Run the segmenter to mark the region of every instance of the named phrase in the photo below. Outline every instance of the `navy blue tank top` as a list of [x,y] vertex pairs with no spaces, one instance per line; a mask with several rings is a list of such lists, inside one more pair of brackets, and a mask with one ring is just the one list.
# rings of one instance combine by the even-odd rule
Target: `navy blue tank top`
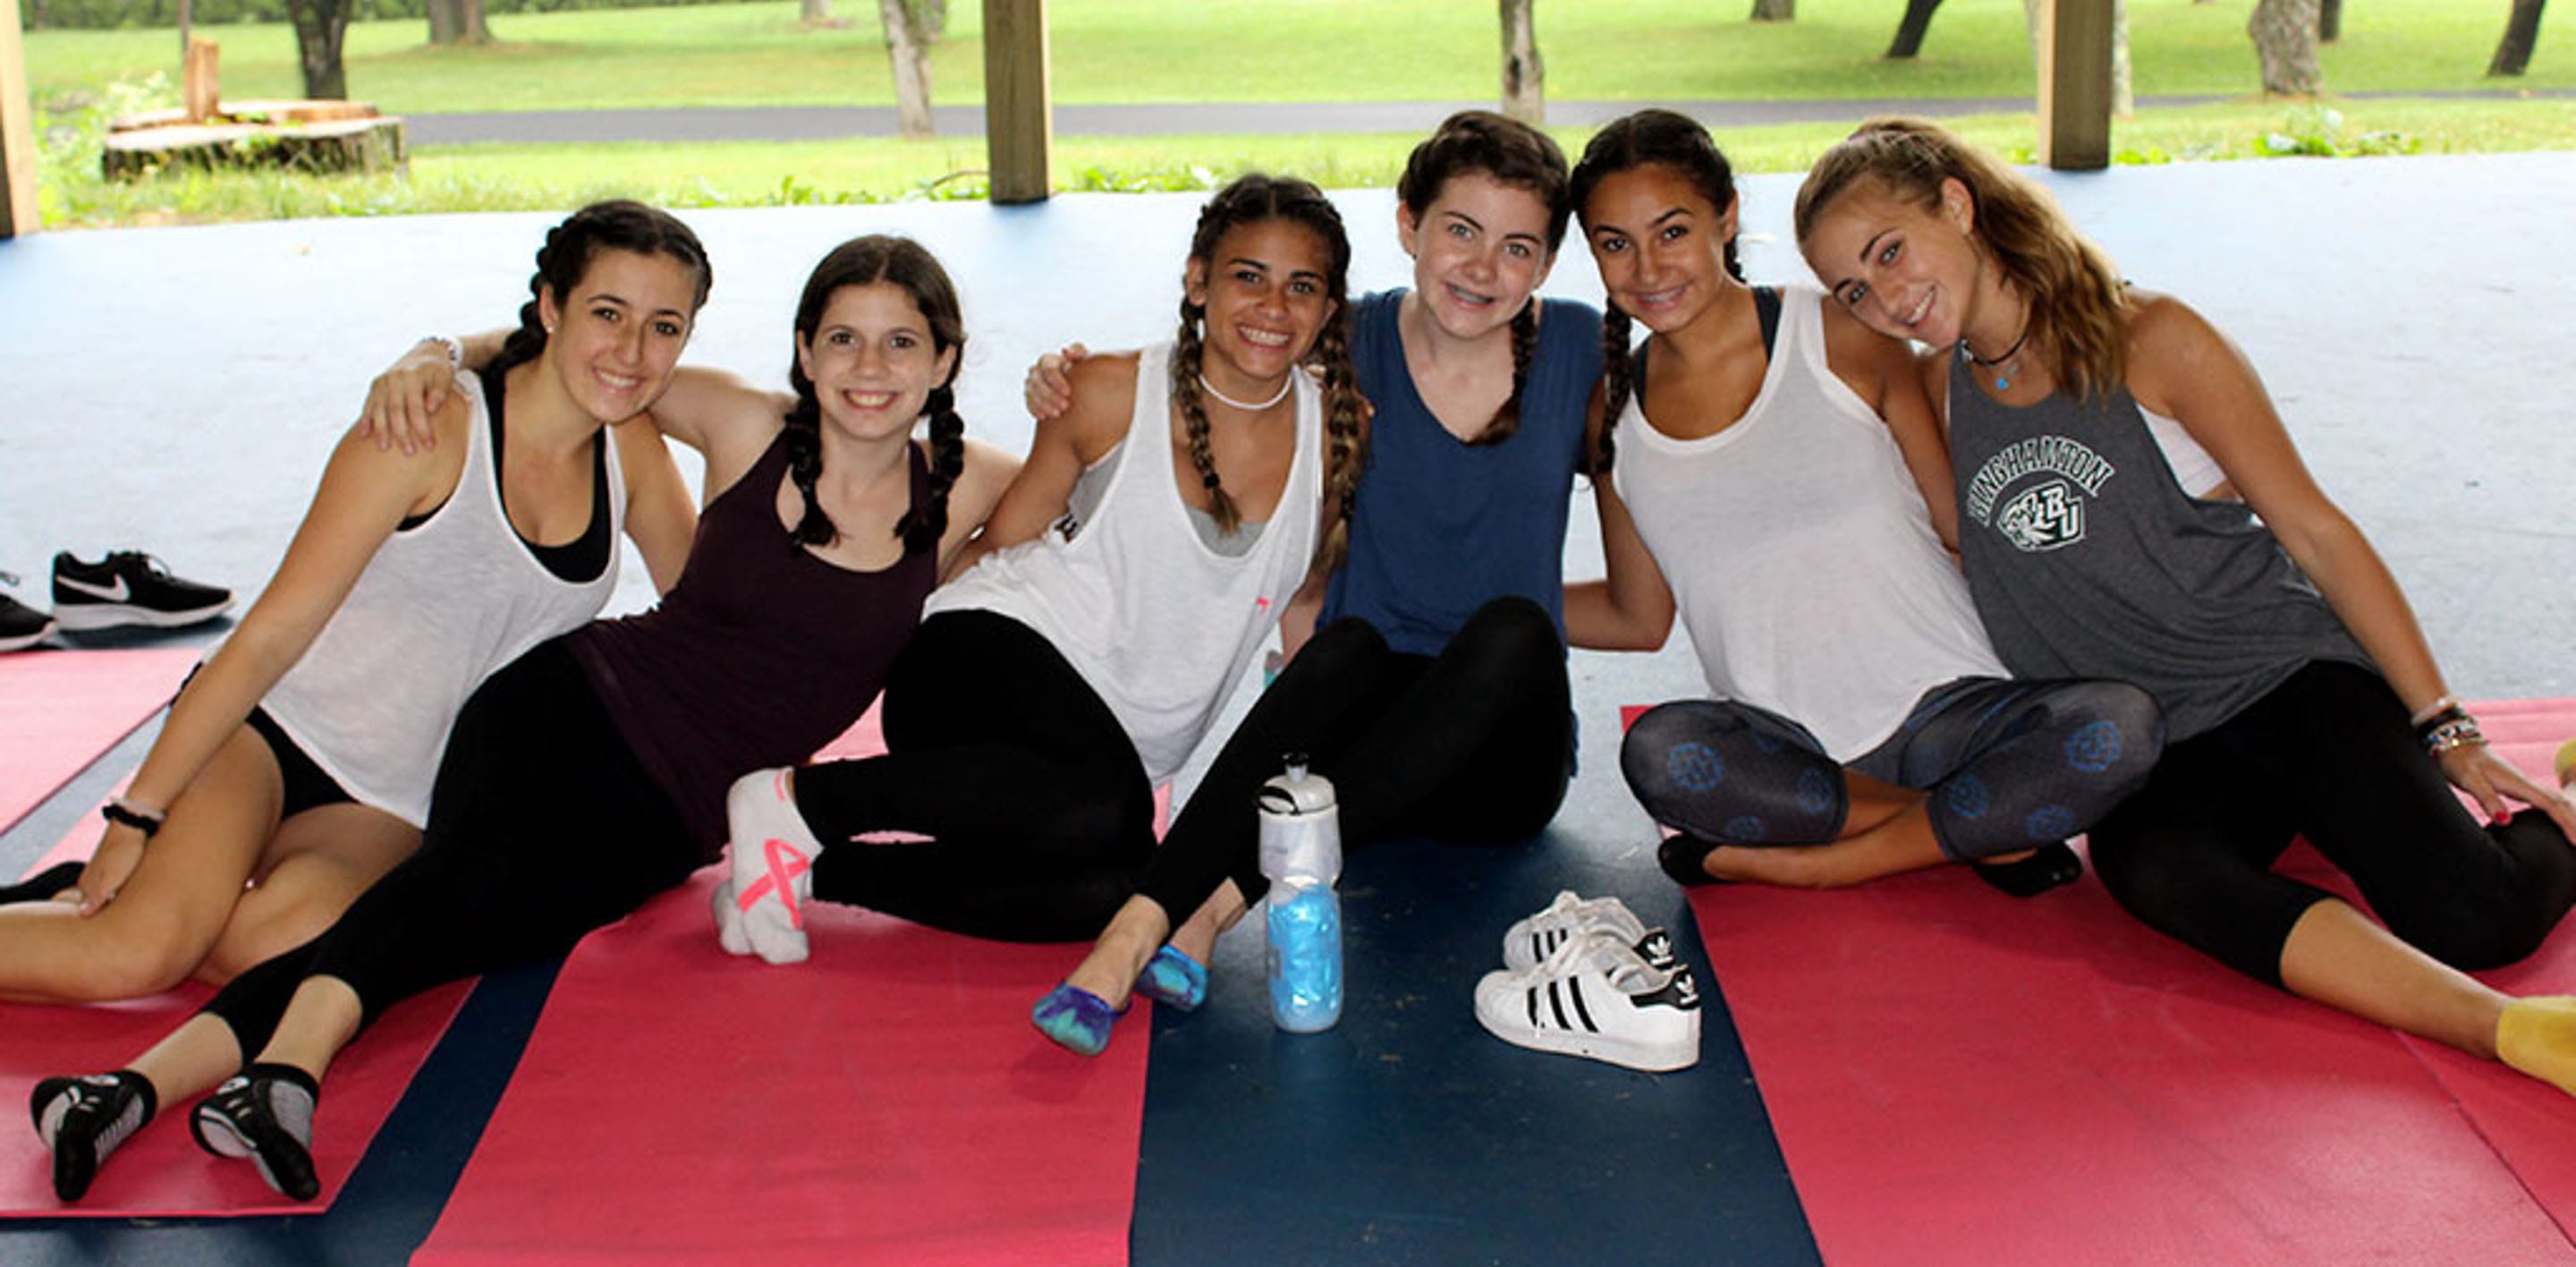
[[1374,407],[1368,464],[1353,508],[1349,558],[1330,580],[1321,620],[1355,616],[1373,625],[1396,652],[1435,656],[1478,608],[1497,597],[1520,595],[1547,610],[1563,639],[1562,556],[1589,395],[1602,370],[1599,311],[1575,301],[1543,300],[1538,345],[1524,384],[1518,431],[1497,445],[1468,445],[1445,430],[1414,388],[1397,328],[1402,289],[1365,296],[1354,307],[1353,352],[1359,387]]

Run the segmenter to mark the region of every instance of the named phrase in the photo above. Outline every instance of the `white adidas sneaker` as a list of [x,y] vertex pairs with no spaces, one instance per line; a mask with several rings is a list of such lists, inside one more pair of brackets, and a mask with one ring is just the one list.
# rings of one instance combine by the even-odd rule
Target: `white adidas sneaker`
[[[1648,928],[1617,896],[1585,900],[1572,891],[1561,891],[1548,906],[1514,923],[1504,935],[1503,962],[1507,968],[1523,972],[1546,960],[1560,947],[1594,930],[1614,932],[1622,942],[1634,946],[1648,936]],[[1669,962],[1669,948],[1664,955]]]
[[1687,967],[1656,968],[1614,930],[1601,929],[1565,942],[1548,959],[1527,971],[1501,970],[1484,976],[1474,992],[1479,1023],[1500,1039],[1524,1048],[1581,1056],[1644,1071],[1665,1072],[1688,1068],[1699,1059],[1700,1001],[1695,980]]

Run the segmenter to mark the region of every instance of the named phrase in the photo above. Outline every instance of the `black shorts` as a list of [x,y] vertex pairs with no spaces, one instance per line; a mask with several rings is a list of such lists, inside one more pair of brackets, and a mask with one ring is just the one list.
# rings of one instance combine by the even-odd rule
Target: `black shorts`
[[355,803],[355,798],[306,754],[263,708],[254,708],[245,720],[247,725],[263,739],[276,759],[282,779],[283,797],[280,813],[281,822],[309,809],[345,803]]

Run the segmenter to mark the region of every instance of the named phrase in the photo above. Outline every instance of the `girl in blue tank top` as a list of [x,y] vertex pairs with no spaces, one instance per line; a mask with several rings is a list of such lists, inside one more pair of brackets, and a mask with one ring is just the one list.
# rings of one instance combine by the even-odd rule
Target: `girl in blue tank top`
[[[1205,992],[1204,962],[1217,936],[1266,891],[1257,867],[1256,791],[1295,750],[1335,784],[1342,835],[1351,843],[1415,832],[1489,843],[1527,839],[1553,818],[1570,776],[1574,735],[1566,673],[1561,563],[1572,482],[1581,464],[1586,402],[1600,371],[1595,312],[1583,304],[1536,299],[1570,219],[1565,157],[1545,134],[1487,111],[1458,113],[1413,152],[1399,186],[1398,234],[1415,263],[1412,288],[1364,297],[1354,305],[1353,360],[1373,411],[1368,466],[1350,510],[1348,562],[1311,580],[1282,622],[1288,663],[1214,760],[1130,899],[1068,982],[1117,1006],[1137,987],[1158,1001],[1193,1008]],[[1043,417],[1063,407],[1063,382],[1045,362],[1031,375],[1030,406]]]
[[[2175,298],[2133,289],[2039,188],[1930,122],[1889,118],[1867,124],[1820,159],[1798,198],[1800,248],[1834,297],[1873,329],[1928,345],[1926,381],[1946,411],[1960,506],[1962,553],[1977,606],[2005,663],[2017,673],[2073,672],[2133,680],[2159,697],[2172,739],[2146,786],[2091,832],[2094,863],[2107,888],[2132,914],[2261,981],[2510,1066],[2576,1094],[2576,998],[2512,998],[2464,974],[2529,956],[2576,901],[2576,807],[2494,755],[2448,689],[2402,593],[2368,541],[2312,480],[2251,364],[2210,322]],[[2271,869],[2295,834],[2348,873],[2377,916]],[[2225,482],[2194,497],[2169,476],[2149,431],[2174,424],[2217,461]],[[2454,786],[2478,800],[2487,823],[2462,810]],[[2508,819],[2507,797],[2531,808]]]

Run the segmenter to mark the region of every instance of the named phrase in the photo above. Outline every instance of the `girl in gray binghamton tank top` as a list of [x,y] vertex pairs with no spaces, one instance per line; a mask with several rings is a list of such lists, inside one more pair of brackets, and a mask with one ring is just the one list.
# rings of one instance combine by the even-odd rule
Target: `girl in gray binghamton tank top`
[[[2396,582],[2361,533],[2312,481],[2249,362],[2199,314],[2170,297],[2132,289],[2038,187],[1929,122],[1885,118],[1865,125],[1819,160],[1798,197],[1800,249],[1834,298],[1876,330],[1929,345],[1926,381],[1948,409],[1963,558],[1977,607],[2005,663],[2017,674],[2127,678],[2155,693],[2168,719],[2169,746],[2146,786],[2091,832],[2096,871],[2130,913],[2254,978],[2507,1065],[2576,1095],[2576,997],[2509,997],[2464,974],[2529,956],[2576,901],[2575,813],[2565,792],[2525,777],[2487,748],[2472,717],[2453,699]],[[2353,880],[2387,929],[2352,905],[2270,869],[2294,836],[2304,836]],[[2168,420],[2217,460],[2223,480],[2195,497],[2179,487],[2150,429]],[[2478,800],[2489,822],[2479,823],[2452,795],[2454,784]],[[2507,820],[2508,798],[2530,808]]]

